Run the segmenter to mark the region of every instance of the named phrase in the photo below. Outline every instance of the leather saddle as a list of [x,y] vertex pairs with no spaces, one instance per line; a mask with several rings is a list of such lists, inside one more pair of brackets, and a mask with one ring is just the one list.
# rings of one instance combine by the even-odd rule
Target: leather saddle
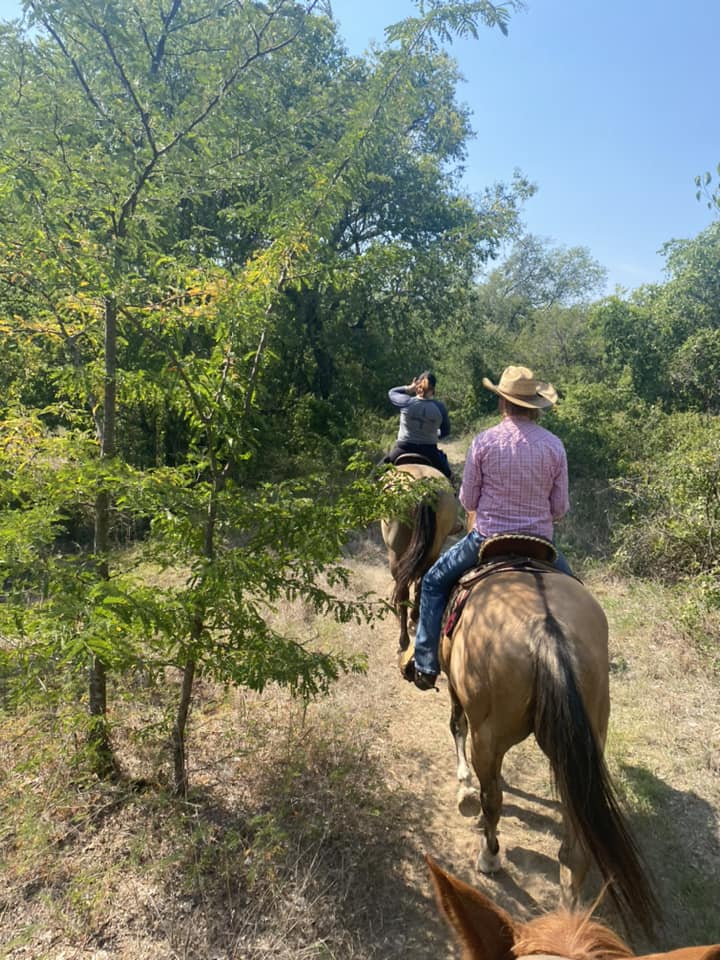
[[402,453],[394,459],[393,464],[397,466],[412,464],[424,465],[436,468],[434,464],[426,457],[421,454],[413,453]]
[[499,534],[484,540],[479,548],[477,565],[463,574],[453,589],[447,605],[442,630],[444,634],[450,636],[459,619],[468,596],[473,586],[482,579],[502,571],[517,570],[561,573],[553,564],[558,553],[553,543],[545,538],[520,532]]

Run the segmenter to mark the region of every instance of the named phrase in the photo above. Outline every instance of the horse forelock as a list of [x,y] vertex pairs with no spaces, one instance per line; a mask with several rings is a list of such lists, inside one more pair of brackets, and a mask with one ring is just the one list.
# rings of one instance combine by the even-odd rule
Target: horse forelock
[[516,957],[524,957],[541,955],[563,957],[573,960],[609,960],[633,957],[633,952],[621,938],[601,922],[593,919],[587,913],[561,910],[535,919],[519,927],[513,951]]
[[513,951],[516,958],[527,958],[540,955],[567,958],[571,960],[616,960],[635,956],[626,943],[603,923],[594,919],[586,912],[561,910],[518,925]]

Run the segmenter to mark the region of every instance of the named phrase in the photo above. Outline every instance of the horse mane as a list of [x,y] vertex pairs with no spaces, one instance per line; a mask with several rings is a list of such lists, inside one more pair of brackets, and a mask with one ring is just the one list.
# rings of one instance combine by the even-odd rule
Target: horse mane
[[512,952],[517,957],[526,957],[533,954],[547,954],[577,960],[618,960],[636,956],[626,943],[603,923],[591,917],[591,911],[574,911],[562,909],[524,923],[516,923],[516,938]]

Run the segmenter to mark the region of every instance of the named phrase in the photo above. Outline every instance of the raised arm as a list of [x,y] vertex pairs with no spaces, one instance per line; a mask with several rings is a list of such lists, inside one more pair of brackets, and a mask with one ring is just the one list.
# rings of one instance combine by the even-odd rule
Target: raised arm
[[410,401],[415,394],[415,384],[413,383],[408,385],[395,387],[390,389],[388,395],[390,401],[395,407],[402,408],[408,405]]

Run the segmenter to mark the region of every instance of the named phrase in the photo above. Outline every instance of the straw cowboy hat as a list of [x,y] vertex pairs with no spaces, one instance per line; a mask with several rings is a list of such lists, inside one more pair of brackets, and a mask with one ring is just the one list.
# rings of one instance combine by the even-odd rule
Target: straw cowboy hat
[[528,368],[516,366],[508,366],[503,372],[499,382],[496,386],[486,377],[482,379],[483,386],[514,404],[530,408],[548,408],[554,405],[559,397],[552,384],[535,379],[532,371]]

